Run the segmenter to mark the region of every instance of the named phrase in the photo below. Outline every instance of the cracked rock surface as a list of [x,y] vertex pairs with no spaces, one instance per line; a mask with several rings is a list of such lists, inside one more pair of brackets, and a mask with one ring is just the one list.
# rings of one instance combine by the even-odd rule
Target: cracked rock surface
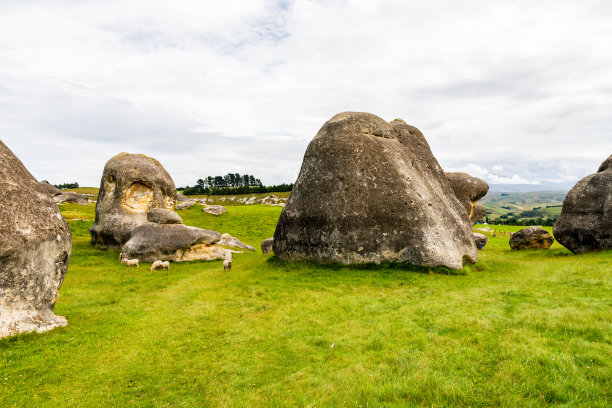
[[336,262],[344,264],[392,261],[429,266],[443,266],[459,269],[466,263],[476,262],[478,256],[466,210],[457,197],[420,131],[401,120],[395,120],[389,123],[370,113],[345,112],[336,115],[323,125],[306,150],[300,173],[287,203],[282,212],[274,235],[273,250],[277,257],[284,260],[308,259],[323,263]]
[[49,191],[41,186],[5,144],[0,141],[0,223],[2,230],[0,237],[0,338],[25,332],[42,332],[67,324],[66,318],[54,315],[53,309],[62,283],[67,270],[71,251],[71,233],[68,225],[61,214]]

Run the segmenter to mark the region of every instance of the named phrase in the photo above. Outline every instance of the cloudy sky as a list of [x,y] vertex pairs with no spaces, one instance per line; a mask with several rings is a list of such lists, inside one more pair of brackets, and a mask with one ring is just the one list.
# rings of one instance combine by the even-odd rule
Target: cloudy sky
[[612,150],[612,1],[435,1],[334,1],[277,1],[27,0],[0,0],[0,136],[37,178],[56,183],[77,181],[84,186],[98,186],[105,161],[118,152],[144,153],[161,161],[179,186],[193,184],[199,177],[236,172],[253,174],[267,184],[295,181],[306,146],[326,120],[337,113],[350,110],[371,112],[389,121],[399,117],[423,131],[442,167],[482,177],[491,184],[520,185],[538,189],[571,187],[578,179],[595,171]]

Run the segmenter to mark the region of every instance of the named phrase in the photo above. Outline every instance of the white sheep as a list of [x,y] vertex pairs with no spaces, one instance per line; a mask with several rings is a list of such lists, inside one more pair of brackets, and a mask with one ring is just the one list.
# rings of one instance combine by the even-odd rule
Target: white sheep
[[160,260],[158,260],[153,262],[150,268],[151,271],[159,269],[163,269],[163,262]]
[[137,266],[135,267],[139,268],[139,260],[137,259],[121,259],[121,262],[125,264],[128,268],[132,266]]
[[223,261],[223,267],[224,271],[230,271],[232,266],[232,261],[227,259]]

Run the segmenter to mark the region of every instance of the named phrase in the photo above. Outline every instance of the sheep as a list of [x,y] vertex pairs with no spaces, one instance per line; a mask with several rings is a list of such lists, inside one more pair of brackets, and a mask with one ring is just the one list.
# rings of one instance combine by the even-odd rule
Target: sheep
[[170,269],[169,268],[169,264],[170,265],[169,261],[163,261],[162,263],[161,261],[162,268],[166,270]]
[[232,266],[232,261],[227,259],[223,261],[223,267],[224,271],[230,271]]
[[163,269],[163,262],[160,260],[158,260],[153,262],[150,268],[151,271],[159,269]]
[[125,264],[128,268],[132,266],[137,266],[135,267],[139,268],[139,260],[137,259],[121,259],[121,262]]

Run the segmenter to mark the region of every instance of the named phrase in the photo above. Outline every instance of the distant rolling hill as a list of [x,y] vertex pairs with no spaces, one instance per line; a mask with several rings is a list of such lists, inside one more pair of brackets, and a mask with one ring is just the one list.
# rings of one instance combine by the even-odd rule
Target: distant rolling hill
[[563,201],[567,192],[562,191],[516,192],[489,191],[487,195],[479,201],[484,205],[487,210],[489,218],[496,218],[504,214],[513,215],[518,215],[520,212],[532,210],[539,207],[548,215],[559,215]]

